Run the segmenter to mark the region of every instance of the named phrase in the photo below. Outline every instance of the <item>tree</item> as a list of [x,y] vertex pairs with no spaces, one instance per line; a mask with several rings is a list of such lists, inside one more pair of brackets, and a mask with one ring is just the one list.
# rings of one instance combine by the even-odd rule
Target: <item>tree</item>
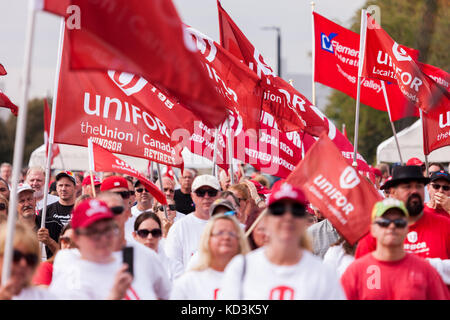
[[[450,54],[449,41],[450,23],[448,17],[449,9],[444,0],[409,1],[405,0],[380,0],[376,1],[367,1],[363,8],[376,4],[380,9],[381,15],[381,26],[394,40],[406,46],[418,49],[420,53],[419,61],[430,64],[447,71],[450,66]],[[377,110],[365,105],[361,104],[360,109],[359,136],[358,150],[369,163],[375,163],[377,145],[392,135],[392,131],[387,113]],[[345,122],[348,135],[351,141],[354,133],[355,108],[356,104],[355,100],[340,92],[334,91],[330,97],[325,112],[335,123],[339,129]],[[415,122],[417,118],[405,118],[394,123],[396,130],[399,131]],[[353,18],[351,30],[360,33],[361,10],[357,10]]]

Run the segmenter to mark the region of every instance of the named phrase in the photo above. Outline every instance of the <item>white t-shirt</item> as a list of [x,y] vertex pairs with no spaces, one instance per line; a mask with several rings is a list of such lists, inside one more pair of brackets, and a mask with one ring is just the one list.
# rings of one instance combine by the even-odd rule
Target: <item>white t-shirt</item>
[[173,288],[170,297],[171,300],[216,300],[217,296],[223,276],[223,273],[209,268],[201,271],[189,271],[185,273],[180,277],[174,281]]
[[184,273],[184,269],[180,262],[176,260],[169,258],[166,254],[163,248],[159,247],[158,250],[158,255],[162,263],[164,268],[168,273],[169,280],[172,282],[179,277]]
[[[49,288],[52,293],[61,299],[94,300],[101,300],[106,299],[109,295],[113,286],[115,277],[122,264],[122,251],[113,252],[111,262],[102,264],[89,261],[82,259],[78,249],[68,249],[59,251],[55,257],[52,282]],[[155,252],[135,241],[127,241],[127,246],[134,247],[134,278],[132,283],[125,296],[125,300],[133,300],[168,299],[171,287],[167,274],[158,256]]]
[[308,251],[304,250],[301,259],[297,264],[289,266],[281,266],[271,263],[266,257],[265,252],[266,248],[262,247],[251,252],[245,256],[245,273],[243,277],[244,255],[239,255],[234,257],[225,270],[219,294],[219,299],[230,300],[244,299],[247,300],[338,300],[345,299],[345,295],[338,278],[336,272],[323,264],[320,258],[316,257]]
[[338,246],[331,246],[324,255],[323,264],[328,265],[338,273],[340,278],[346,269],[354,260],[354,256],[345,253],[342,244]]
[[29,286],[29,287],[22,289],[20,293],[12,298],[14,300],[56,300],[59,298],[53,294],[46,288],[34,286]]
[[[59,201],[59,197],[51,194],[48,194],[47,197],[47,206],[58,201]],[[44,198],[42,198],[42,199],[36,202],[36,207],[37,211],[42,210],[43,208],[43,204]]]
[[190,258],[194,254],[198,247],[201,235],[208,220],[204,220],[197,217],[192,213],[174,223],[169,230],[165,243],[165,252],[169,258],[179,261],[185,269]]

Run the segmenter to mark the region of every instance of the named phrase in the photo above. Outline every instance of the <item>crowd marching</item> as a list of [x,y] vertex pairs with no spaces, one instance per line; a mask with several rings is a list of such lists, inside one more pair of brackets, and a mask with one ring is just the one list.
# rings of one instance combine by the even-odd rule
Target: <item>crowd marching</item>
[[[167,204],[159,204],[145,185],[134,177],[111,172],[102,172],[92,178],[88,173],[65,171],[58,172],[53,178],[54,190],[47,195],[47,203],[43,204],[45,173],[44,168],[28,167],[17,190],[17,222],[14,235],[11,274],[8,282],[0,284],[0,299],[52,300],[61,299],[101,300],[108,299],[242,300],[285,300],[300,299],[315,300],[372,299],[390,300],[394,299],[449,300],[450,293],[450,176],[442,164],[434,163],[429,166],[428,175],[421,160],[411,158],[406,165],[390,167],[384,163],[372,169],[376,177],[374,185],[385,198],[372,206],[370,231],[352,246],[319,210],[309,202],[301,186],[279,180],[273,183],[259,172],[232,178],[223,170],[217,176],[200,174],[194,169],[184,168],[179,178],[164,176],[154,182],[166,196]],[[1,167],[0,190],[0,267],[2,271],[7,229],[9,191],[11,187],[11,165],[5,162]],[[123,249],[132,247],[132,261],[124,262]],[[44,205],[46,209],[45,227],[40,227]]]

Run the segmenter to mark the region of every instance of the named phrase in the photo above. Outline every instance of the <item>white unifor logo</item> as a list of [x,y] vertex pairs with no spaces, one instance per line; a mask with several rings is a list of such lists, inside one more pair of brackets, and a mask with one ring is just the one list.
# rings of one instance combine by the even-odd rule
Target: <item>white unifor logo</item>
[[86,211],[86,215],[89,216],[91,216],[98,213],[103,213],[107,212],[107,209],[105,207],[101,206],[99,202],[96,200],[92,200],[89,202],[90,208]]
[[136,75],[125,72],[120,72],[109,70],[108,75],[115,84],[128,96],[136,93],[142,90],[144,86],[148,83],[144,78]]
[[285,183],[281,186],[280,190],[276,192],[274,196],[275,198],[275,199],[287,196],[287,197],[296,198],[298,197],[298,193],[294,190],[293,189],[291,185],[287,183]]
[[357,174],[357,173],[351,166],[347,166],[342,173],[340,177],[340,184],[341,188],[346,189],[350,189],[355,187],[360,183],[360,179]]
[[417,232],[413,231],[412,231],[407,234],[407,238],[409,242],[414,243],[418,240],[418,237]]
[[392,48],[393,53],[397,61],[411,61],[412,59],[404,49],[400,47],[399,46],[397,42],[395,42]]

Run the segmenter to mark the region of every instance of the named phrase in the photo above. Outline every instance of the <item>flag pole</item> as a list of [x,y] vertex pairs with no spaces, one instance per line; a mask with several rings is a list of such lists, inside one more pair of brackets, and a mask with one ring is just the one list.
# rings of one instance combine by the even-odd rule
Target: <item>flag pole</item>
[[212,175],[218,178],[217,169],[217,157],[218,133],[218,128],[215,129],[214,138],[214,145],[213,156],[213,160]]
[[[157,169],[158,177],[160,188],[161,191],[164,192],[163,188],[161,172],[160,168],[160,164],[158,163],[156,163]],[[165,205],[163,205],[164,212],[166,219],[168,219],[167,208],[167,206]]]
[[360,95],[361,77],[364,59],[366,28],[367,21],[366,10],[363,9],[361,12],[361,18],[360,37],[359,64],[358,68],[357,91],[356,108],[355,121],[354,144],[354,153],[352,166],[356,168],[357,166],[357,159],[358,139],[359,121],[360,99]]
[[88,149],[89,167],[89,172],[91,183],[93,196],[96,197],[96,194],[94,181],[92,172],[94,171],[95,166],[93,150],[93,143],[91,139],[89,137],[88,142]]
[[235,184],[233,170],[233,153],[234,155],[233,149],[233,145],[231,131],[231,127],[230,122],[228,117],[227,120],[227,129],[228,145],[229,165],[229,170],[231,185],[233,185]]
[[25,139],[27,118],[29,86],[33,45],[35,18],[35,0],[28,0],[28,17],[26,33],[24,63],[22,83],[21,105],[18,111],[17,124],[15,138],[13,161],[12,176],[11,180],[12,186],[10,194],[10,198],[7,223],[7,231],[3,258],[2,277],[2,284],[6,285],[11,274],[11,269],[14,240],[15,228],[17,217],[17,189],[23,161],[23,155]]
[[396,131],[391,116],[390,106],[387,94],[385,85],[385,81],[381,80],[381,84],[385,101],[389,117],[389,119],[393,133],[396,144],[397,149],[399,156],[401,165],[403,165],[404,164],[401,153],[399,143],[397,137]]
[[316,103],[316,93],[315,80],[314,82],[315,76],[315,38],[314,19],[314,15],[313,15],[315,7],[315,2],[311,1],[312,24],[312,103],[315,107]]
[[[426,174],[428,178],[429,176],[429,170],[428,155],[424,153],[425,160]],[[423,112],[421,108],[419,108],[421,123],[422,121],[422,134],[425,130],[425,122],[423,120]],[[423,139],[423,143],[425,143],[425,139]]]

